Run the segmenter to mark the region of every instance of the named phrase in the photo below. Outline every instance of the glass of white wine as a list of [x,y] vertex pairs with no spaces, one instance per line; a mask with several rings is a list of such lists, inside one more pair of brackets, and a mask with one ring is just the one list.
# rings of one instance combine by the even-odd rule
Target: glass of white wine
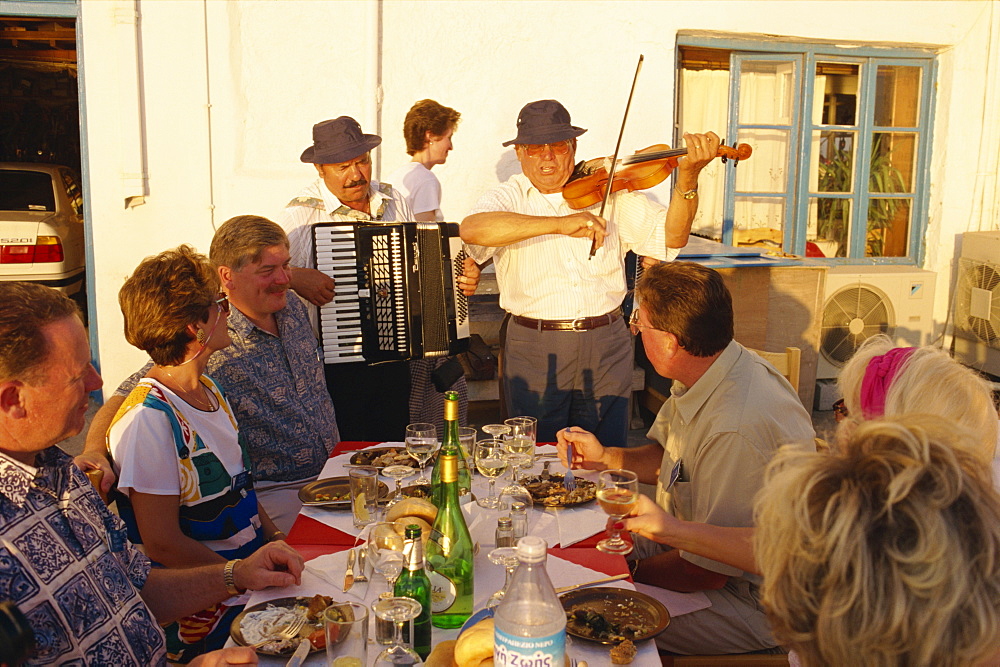
[[[615,520],[612,525],[622,518],[629,514],[638,502],[638,482],[637,475],[633,472],[621,469],[610,469],[600,472],[598,480],[597,501],[604,512]],[[612,527],[609,532],[609,537],[599,542],[596,546],[598,550],[607,553],[622,555],[630,553],[633,549],[632,545],[621,537],[619,530]]]
[[493,439],[481,440],[475,444],[473,459],[477,470],[489,479],[489,494],[487,498],[480,498],[476,501],[479,506],[490,509],[497,509],[500,503],[495,494],[495,486],[496,478],[503,474],[508,466],[508,459],[506,450],[502,441]]
[[414,484],[430,484],[431,480],[425,476],[425,466],[440,446],[438,439],[436,425],[428,423],[415,423],[407,426],[405,433],[405,444],[407,452],[418,464],[420,468],[420,476]]
[[505,436],[508,450],[517,457],[517,464],[523,468],[530,468],[534,463],[534,457],[536,441],[537,419],[533,417],[521,416],[505,420],[504,424],[510,428],[509,435]]

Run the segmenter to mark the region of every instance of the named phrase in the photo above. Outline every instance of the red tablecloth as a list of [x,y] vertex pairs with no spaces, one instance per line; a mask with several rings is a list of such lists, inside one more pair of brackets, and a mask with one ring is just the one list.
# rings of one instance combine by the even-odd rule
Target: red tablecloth
[[[324,554],[340,551],[355,545],[355,537],[308,517],[299,515],[288,534],[287,542],[294,547],[308,560]],[[623,557],[604,553],[597,550],[594,546],[605,536],[600,533],[566,548],[549,548],[550,554],[610,575],[627,572],[627,564]],[[332,455],[337,455],[342,453],[380,444],[373,442],[341,442],[336,447]]]

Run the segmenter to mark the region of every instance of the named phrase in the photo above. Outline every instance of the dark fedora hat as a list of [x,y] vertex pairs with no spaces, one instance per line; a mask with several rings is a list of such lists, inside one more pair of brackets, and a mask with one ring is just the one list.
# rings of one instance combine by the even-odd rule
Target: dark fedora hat
[[569,113],[562,104],[555,100],[541,100],[527,104],[521,109],[517,121],[517,137],[501,144],[506,147],[512,144],[543,144],[557,142],[580,136],[588,130],[571,125]]
[[380,145],[382,138],[376,135],[363,133],[358,122],[346,115],[335,119],[321,122],[314,125],[312,131],[313,145],[305,149],[300,158],[302,162],[320,164],[334,164],[349,161]]

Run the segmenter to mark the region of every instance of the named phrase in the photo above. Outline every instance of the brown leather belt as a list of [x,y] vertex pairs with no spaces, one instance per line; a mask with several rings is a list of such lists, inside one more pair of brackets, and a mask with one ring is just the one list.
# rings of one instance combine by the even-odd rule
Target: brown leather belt
[[621,315],[619,311],[613,311],[604,315],[578,318],[570,320],[542,320],[521,316],[511,316],[517,324],[540,331],[587,331],[608,325],[619,319]]

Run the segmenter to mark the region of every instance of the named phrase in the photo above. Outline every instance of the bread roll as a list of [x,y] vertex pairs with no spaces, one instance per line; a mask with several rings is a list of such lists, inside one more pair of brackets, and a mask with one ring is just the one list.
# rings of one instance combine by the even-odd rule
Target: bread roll
[[454,650],[458,640],[448,640],[437,643],[424,663],[425,667],[453,667],[454,663]]
[[408,525],[418,525],[421,529],[421,538],[425,545],[429,538],[432,526],[420,516],[404,516],[396,519],[393,525],[396,533],[401,536],[405,536],[405,530]]
[[386,517],[386,521],[393,522],[400,517],[409,516],[415,516],[420,518],[432,525],[437,515],[437,508],[430,501],[420,498],[406,498],[391,506],[388,511]]
[[477,667],[486,659],[492,660],[494,641],[494,618],[487,618],[464,631],[460,636],[455,648],[455,662],[460,667]]

